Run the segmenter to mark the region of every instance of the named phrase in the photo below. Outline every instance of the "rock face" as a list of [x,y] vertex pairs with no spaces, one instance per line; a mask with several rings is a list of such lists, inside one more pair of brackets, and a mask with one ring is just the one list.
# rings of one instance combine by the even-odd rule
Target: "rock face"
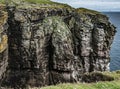
[[[10,86],[15,88],[20,87],[24,87],[29,85],[32,86],[42,86],[60,83],[67,82],[81,82],[81,75],[87,72],[100,71],[107,71],[109,67],[110,59],[109,54],[110,46],[113,40],[113,37],[115,33],[115,27],[111,24],[106,16],[98,12],[85,9],[81,8],[82,9],[75,9],[65,5],[55,3],[51,5],[52,4],[34,4],[26,2],[22,3],[18,4],[17,2],[17,6],[12,5],[8,5],[7,9],[9,14],[8,25],[9,23],[8,34],[9,32],[8,38],[9,38],[8,42],[9,46],[9,63],[8,70],[6,73],[6,77],[3,82],[2,85]],[[1,53],[0,56],[1,58]]]
[[77,53],[80,57],[81,61],[82,59],[83,68],[85,72],[100,71],[104,71],[109,70],[109,64],[110,60],[109,56],[110,46],[112,44],[114,33],[115,35],[115,30],[113,25],[111,25],[106,16],[100,14],[96,14],[96,12],[87,11],[78,9],[77,12],[80,14],[74,18],[76,18],[74,30],[75,30],[75,34],[74,34],[76,38],[75,45],[77,47],[76,49],[78,53]]
[[7,30],[7,23],[6,25],[7,18],[7,14],[4,10],[4,6],[2,5],[0,5],[0,84],[4,76],[6,69],[8,65],[8,46],[7,39],[8,41],[7,32],[6,34]]

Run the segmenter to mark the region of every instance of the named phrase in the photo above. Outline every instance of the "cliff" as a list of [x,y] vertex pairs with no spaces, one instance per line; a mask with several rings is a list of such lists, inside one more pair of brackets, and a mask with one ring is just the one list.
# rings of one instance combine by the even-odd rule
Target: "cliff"
[[[14,87],[16,89],[20,89],[16,87],[35,86],[42,86],[49,85],[66,82],[81,82],[81,77],[84,73],[88,72],[99,71],[107,71],[109,68],[110,58],[109,56],[110,46],[112,43],[115,32],[115,27],[109,22],[108,17],[98,12],[82,8],[76,9],[64,4],[55,3],[48,0],[42,1],[44,0],[34,0],[36,1],[28,0],[20,0],[19,2],[14,0],[15,1],[10,1],[6,2],[8,14],[9,17],[7,22],[9,26],[8,30],[8,40],[9,50],[8,54],[9,58],[9,63],[8,68],[5,74],[5,78],[3,79],[2,86]],[[1,41],[1,45],[6,42]]]

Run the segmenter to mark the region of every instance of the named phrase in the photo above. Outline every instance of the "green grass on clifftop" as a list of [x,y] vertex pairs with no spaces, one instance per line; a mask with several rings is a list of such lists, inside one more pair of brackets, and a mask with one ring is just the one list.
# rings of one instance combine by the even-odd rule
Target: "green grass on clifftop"
[[[24,8],[25,7],[26,8],[26,7],[30,7],[30,4],[27,4],[27,3],[31,3],[31,4],[37,4],[36,6],[34,6],[34,8],[39,7],[38,4],[42,4],[41,7],[49,7],[49,8],[73,8],[70,6],[66,4],[63,4],[63,3],[54,2],[50,0],[9,0],[7,2],[8,5],[16,5],[16,6],[20,6],[20,7],[22,6]],[[0,0],[0,3],[4,3],[5,4],[5,0]],[[22,5],[23,2],[27,2],[26,4]],[[43,6],[43,4],[45,5]],[[33,5],[32,8],[33,8]],[[20,6],[21,5],[21,6]]]
[[[46,4],[53,4],[55,3],[49,0],[6,0],[9,2],[14,2],[15,3],[23,1],[33,3]],[[0,0],[0,3],[5,3],[5,0]]]
[[102,82],[87,84],[88,83],[84,84],[86,83],[82,84],[60,84],[56,86],[52,86],[40,88],[32,88],[35,89],[120,89],[120,81],[114,81],[112,82]]
[[61,3],[50,1],[52,0],[22,0],[30,3],[45,4],[51,5],[51,7],[59,7],[57,8],[61,7],[64,8],[64,7],[71,8],[69,5]]
[[[48,3],[52,3],[51,2],[50,0],[22,0],[21,1],[25,1],[33,3],[46,3],[44,4]],[[20,0],[9,0],[9,2],[17,2],[18,1],[19,3]],[[0,0],[0,3],[5,3],[5,0]]]
[[120,89],[120,71],[115,71],[117,72],[103,72],[102,74],[112,77],[116,80],[112,81],[108,82],[110,81],[106,81],[102,82],[102,81],[94,83],[81,83],[69,84],[71,83],[64,84],[60,84],[55,86],[51,86],[39,88],[28,88],[31,89]]
[[88,14],[88,13],[93,15],[100,14],[100,12],[88,9],[84,8],[79,8],[75,10],[79,13],[84,13]]
[[48,4],[53,4],[53,2],[49,0],[25,0],[25,1],[33,3],[37,3]]

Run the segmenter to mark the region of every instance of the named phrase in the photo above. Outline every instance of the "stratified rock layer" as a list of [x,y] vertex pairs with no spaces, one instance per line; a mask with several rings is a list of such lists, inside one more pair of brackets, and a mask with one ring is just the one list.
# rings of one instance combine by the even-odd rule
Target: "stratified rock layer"
[[8,43],[7,42],[8,38],[6,33],[7,29],[6,20],[7,22],[7,14],[4,10],[4,6],[2,5],[0,5],[0,84],[4,76],[4,74],[8,65]]
[[29,85],[32,86],[42,86],[60,83],[67,82],[81,82],[81,75],[86,72],[99,71],[104,71],[108,70],[109,63],[110,59],[109,54],[110,46],[113,40],[113,37],[115,33],[115,27],[109,22],[107,17],[98,12],[93,11],[85,9],[74,9],[70,7],[59,4],[40,4],[22,3],[15,6],[9,6],[7,7],[9,15],[9,19],[8,21],[9,27],[8,32],[9,30],[9,68],[3,83],[5,85],[13,87],[17,89],[17,87],[24,87]]

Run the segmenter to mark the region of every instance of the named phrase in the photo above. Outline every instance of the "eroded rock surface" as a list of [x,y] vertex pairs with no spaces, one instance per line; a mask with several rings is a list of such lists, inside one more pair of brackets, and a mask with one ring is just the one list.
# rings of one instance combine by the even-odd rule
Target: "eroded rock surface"
[[4,10],[4,6],[2,5],[0,5],[0,84],[4,76],[6,69],[8,66],[8,46],[7,39],[8,41],[7,32],[7,23],[6,25],[7,18],[7,14]]
[[8,34],[9,32],[9,64],[9,68],[6,74],[6,77],[3,82],[2,85],[10,86],[15,88],[20,87],[24,87],[29,85],[32,86],[42,86],[60,83],[67,82],[81,82],[81,75],[87,72],[100,71],[107,71],[109,67],[110,59],[109,54],[110,46],[113,40],[113,37],[115,33],[115,27],[111,24],[106,16],[98,12],[93,11],[85,9],[76,9],[66,6],[59,4],[39,4],[25,3],[21,3],[16,6],[12,5],[8,6],[7,8],[9,15],[8,23],[9,25]]

